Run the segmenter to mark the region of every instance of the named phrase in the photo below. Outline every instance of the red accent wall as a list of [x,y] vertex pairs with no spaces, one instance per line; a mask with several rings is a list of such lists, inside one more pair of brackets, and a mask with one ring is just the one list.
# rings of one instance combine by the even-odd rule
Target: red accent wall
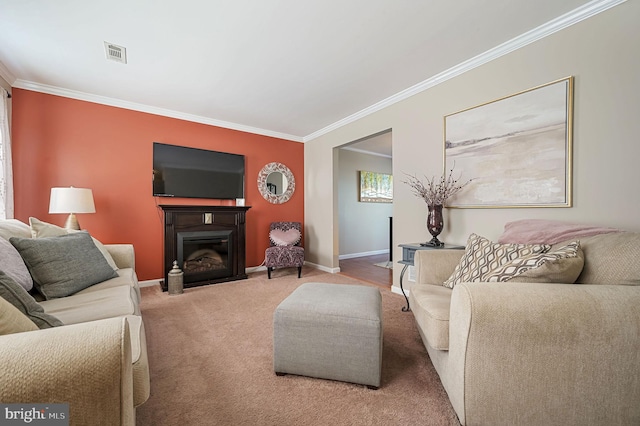
[[[270,221],[303,221],[304,217],[304,148],[302,143],[221,128],[213,126],[14,88],[12,95],[12,139],[15,203],[15,217],[27,223],[30,216],[62,226],[67,215],[48,214],[50,188],[70,186],[92,188],[97,213],[77,215],[80,225],[103,243],[131,243],[135,246],[137,274],[140,280],[159,279],[163,274],[163,215],[157,204],[214,205],[233,205],[236,201],[171,198],[152,197],[152,142],[159,142],[245,155],[245,204],[252,207],[247,214],[247,266],[258,266],[263,262],[265,249],[269,246],[268,236]],[[271,204],[262,198],[257,188],[257,176],[262,167],[269,162],[281,162],[290,168],[296,180],[296,190],[288,203],[277,205]]]

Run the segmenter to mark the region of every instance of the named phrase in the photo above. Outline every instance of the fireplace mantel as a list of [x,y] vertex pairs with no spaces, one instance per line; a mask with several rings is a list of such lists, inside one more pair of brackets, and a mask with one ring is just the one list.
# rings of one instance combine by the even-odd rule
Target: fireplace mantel
[[164,215],[164,280],[162,284],[163,290],[167,290],[167,278],[175,260],[183,270],[187,250],[186,245],[190,242],[206,246],[209,237],[212,247],[218,246],[223,248],[224,253],[218,260],[225,263],[224,267],[206,272],[199,271],[195,272],[184,271],[184,284],[185,288],[243,279],[247,279],[245,253],[246,246],[245,231],[245,218],[249,206],[197,206],[161,205]]

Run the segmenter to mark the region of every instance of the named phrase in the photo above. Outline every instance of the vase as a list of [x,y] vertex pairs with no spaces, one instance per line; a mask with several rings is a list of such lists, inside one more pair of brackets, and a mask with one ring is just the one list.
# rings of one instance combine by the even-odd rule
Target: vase
[[427,220],[427,228],[429,232],[433,238],[424,245],[434,247],[440,247],[444,246],[444,243],[438,240],[437,236],[442,232],[443,228],[443,205],[439,204],[434,205],[427,205],[428,209]]

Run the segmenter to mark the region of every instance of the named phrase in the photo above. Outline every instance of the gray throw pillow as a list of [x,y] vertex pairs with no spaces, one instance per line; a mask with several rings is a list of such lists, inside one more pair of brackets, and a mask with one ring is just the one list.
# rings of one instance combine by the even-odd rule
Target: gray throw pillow
[[44,310],[22,286],[17,283],[8,275],[0,270],[0,296],[5,300],[14,306],[25,315],[41,329],[64,325],[59,319],[52,315],[45,313]]
[[[56,225],[41,221],[31,216],[29,219],[30,226],[30,230],[32,238],[38,238],[59,236],[77,232],[88,232],[86,231],[72,230],[60,227]],[[115,270],[119,270],[111,255],[106,248],[100,241],[93,237],[92,238],[94,243],[103,255],[108,263]]]
[[118,276],[116,272],[111,268],[87,232],[79,232],[60,236],[34,239],[27,239],[14,237],[9,240],[19,252],[30,272],[36,288],[47,300],[68,296],[93,285]]
[[33,286],[33,280],[22,258],[19,253],[13,245],[3,238],[0,238],[0,264],[5,273],[11,277],[27,291],[31,290]]

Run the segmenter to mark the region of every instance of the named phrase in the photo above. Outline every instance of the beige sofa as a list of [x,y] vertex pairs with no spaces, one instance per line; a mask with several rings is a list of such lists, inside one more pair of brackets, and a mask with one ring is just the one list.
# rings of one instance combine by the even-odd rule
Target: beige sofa
[[[135,425],[135,408],[148,400],[150,389],[148,362],[144,326],[139,310],[140,294],[135,268],[134,246],[127,244],[104,245],[117,267],[117,277],[94,285],[70,296],[38,302],[45,311],[63,322],[62,326],[0,336],[0,363],[2,370],[0,377],[0,403],[69,403],[71,425]],[[9,233],[4,228],[1,237],[15,236],[30,238],[30,226],[12,219]]]
[[463,254],[462,250],[420,250],[415,255],[416,281],[410,289],[410,305],[423,341],[461,423],[465,425],[640,425],[640,285],[640,233],[621,232],[580,238],[584,256],[584,267],[575,284],[552,284],[513,282],[478,282],[457,284],[452,291],[441,284],[451,275]]

